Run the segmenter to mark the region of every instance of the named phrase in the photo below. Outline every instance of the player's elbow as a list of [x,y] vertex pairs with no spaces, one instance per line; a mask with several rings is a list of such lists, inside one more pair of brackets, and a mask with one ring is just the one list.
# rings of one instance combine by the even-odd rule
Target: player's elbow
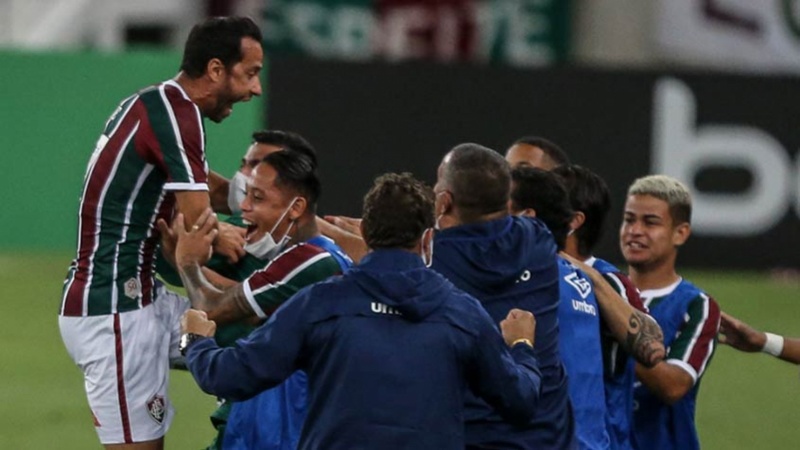
[[679,385],[668,385],[663,388],[658,394],[662,401],[666,404],[671,406],[681,400],[685,396],[689,389],[683,386]]

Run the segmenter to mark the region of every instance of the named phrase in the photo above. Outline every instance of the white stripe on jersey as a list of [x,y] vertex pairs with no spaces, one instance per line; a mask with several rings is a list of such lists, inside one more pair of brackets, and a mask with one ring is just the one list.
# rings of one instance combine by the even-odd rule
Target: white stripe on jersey
[[[709,318],[710,310],[710,303],[711,299],[704,293],[700,294],[704,301],[704,317],[700,327],[699,327],[695,337],[698,338],[702,331],[705,325]],[[698,372],[698,376],[702,375],[711,357],[713,349],[714,344],[714,340],[712,338],[708,343],[708,347],[706,356]],[[685,357],[687,361],[692,352],[689,352]],[[694,342],[691,347],[694,348]]]
[[186,170],[189,183],[194,184],[195,182],[194,176],[184,146],[182,137],[180,134],[180,128],[171,105],[166,95],[165,88],[166,84],[163,84],[158,87],[159,92],[170,120],[176,143],[178,148]]
[[169,191],[208,191],[209,189],[207,183],[165,183],[162,189]]
[[[141,240],[138,251],[138,261],[136,279],[141,282],[141,270],[144,265],[143,256],[144,258],[144,246],[147,241],[154,233],[154,228],[150,227],[144,239]],[[158,201],[157,201],[150,219],[150,224],[154,224],[155,221],[165,197],[165,192],[162,190]],[[141,294],[138,299],[138,304],[139,308],[142,308],[143,294]],[[151,297],[151,303],[155,301],[155,297]],[[150,295],[155,295],[155,289]]]
[[[138,130],[141,121],[137,121],[132,130],[120,147],[112,168],[109,174],[98,199],[96,214],[94,238],[94,244],[89,261],[87,282],[84,290],[82,304],[82,315],[88,315],[88,296],[91,289],[93,274],[94,259],[99,245],[99,236],[101,228],[102,216],[102,208],[104,204],[104,199],[111,184],[117,172],[122,158],[125,153],[125,149]],[[112,305],[116,305],[118,294],[116,284],[112,285]]]
[[200,135],[198,140],[201,146],[201,151],[203,156],[204,168],[207,175],[209,171],[207,162],[205,158],[205,150],[204,127],[202,117],[199,108],[196,103],[194,103],[184,90],[178,83],[173,80],[168,80],[163,84],[168,84],[177,88],[182,95],[187,101],[191,102],[196,114],[197,122],[199,125],[198,130],[199,128]]
[[[139,176],[129,199],[125,207],[125,214],[120,238],[117,243],[113,261],[113,267],[112,284],[116,287],[118,275],[118,263],[120,247],[123,242],[125,242],[130,225],[130,217],[132,213],[132,209],[139,192],[145,181],[155,167],[151,164],[147,164]],[[112,297],[111,312],[112,314],[117,312],[118,300],[116,288],[114,290],[115,295]],[[141,292],[139,298],[141,299]],[[141,307],[141,300],[139,302]]]
[[[251,306],[255,305],[254,310],[261,319],[266,318],[266,315],[257,303],[255,297],[258,295],[287,283],[295,276],[310,266],[323,259],[330,257],[332,256],[328,252],[323,252],[312,257],[301,264],[286,275],[279,281],[265,285],[253,291],[249,284],[250,277],[243,283],[245,288],[244,291],[246,297]],[[269,269],[270,265],[279,259],[280,255],[278,256],[263,269],[265,271]]]

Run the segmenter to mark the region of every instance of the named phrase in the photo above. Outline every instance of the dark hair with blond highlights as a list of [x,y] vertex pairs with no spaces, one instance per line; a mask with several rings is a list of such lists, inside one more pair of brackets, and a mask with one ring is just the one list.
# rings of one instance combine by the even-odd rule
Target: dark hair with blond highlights
[[392,248],[408,249],[415,246],[421,238],[424,231],[434,225],[434,195],[432,189],[408,173],[388,173],[377,177],[373,186],[364,198],[362,221],[363,238],[370,249]]

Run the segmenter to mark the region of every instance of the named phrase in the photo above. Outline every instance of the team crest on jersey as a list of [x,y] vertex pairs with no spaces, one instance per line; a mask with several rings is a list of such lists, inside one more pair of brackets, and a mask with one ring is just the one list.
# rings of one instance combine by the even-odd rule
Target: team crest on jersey
[[166,407],[164,397],[156,394],[146,404],[149,415],[154,419],[157,423],[162,424],[165,417],[166,411]]
[[140,295],[141,291],[141,284],[137,278],[131,278],[125,282],[124,287],[124,292],[127,297],[132,299],[136,299]]
[[578,276],[578,274],[573,272],[563,278],[572,286],[573,286],[583,299],[587,298],[591,292],[591,284],[586,280]]

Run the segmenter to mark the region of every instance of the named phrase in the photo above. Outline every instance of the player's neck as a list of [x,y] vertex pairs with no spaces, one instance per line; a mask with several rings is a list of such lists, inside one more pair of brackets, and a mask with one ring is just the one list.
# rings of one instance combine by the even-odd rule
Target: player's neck
[[186,94],[191,100],[194,103],[203,111],[204,106],[211,94],[208,88],[203,83],[201,78],[195,79],[191,78],[182,71],[181,70],[173,79],[186,93]]
[[584,262],[589,259],[593,255],[589,254],[581,254],[579,247],[578,242],[574,235],[572,235],[567,237],[565,243],[564,252],[570,256],[580,261]]
[[296,243],[302,242],[306,242],[311,239],[320,235],[320,233],[315,221],[312,217],[312,220],[306,220],[302,219],[298,220],[297,225],[296,232],[294,233],[293,240]]
[[629,266],[629,277],[634,284],[640,291],[657,289],[661,289],[669,286],[678,281],[680,277],[675,270],[674,261],[665,262],[653,267],[641,266]]

